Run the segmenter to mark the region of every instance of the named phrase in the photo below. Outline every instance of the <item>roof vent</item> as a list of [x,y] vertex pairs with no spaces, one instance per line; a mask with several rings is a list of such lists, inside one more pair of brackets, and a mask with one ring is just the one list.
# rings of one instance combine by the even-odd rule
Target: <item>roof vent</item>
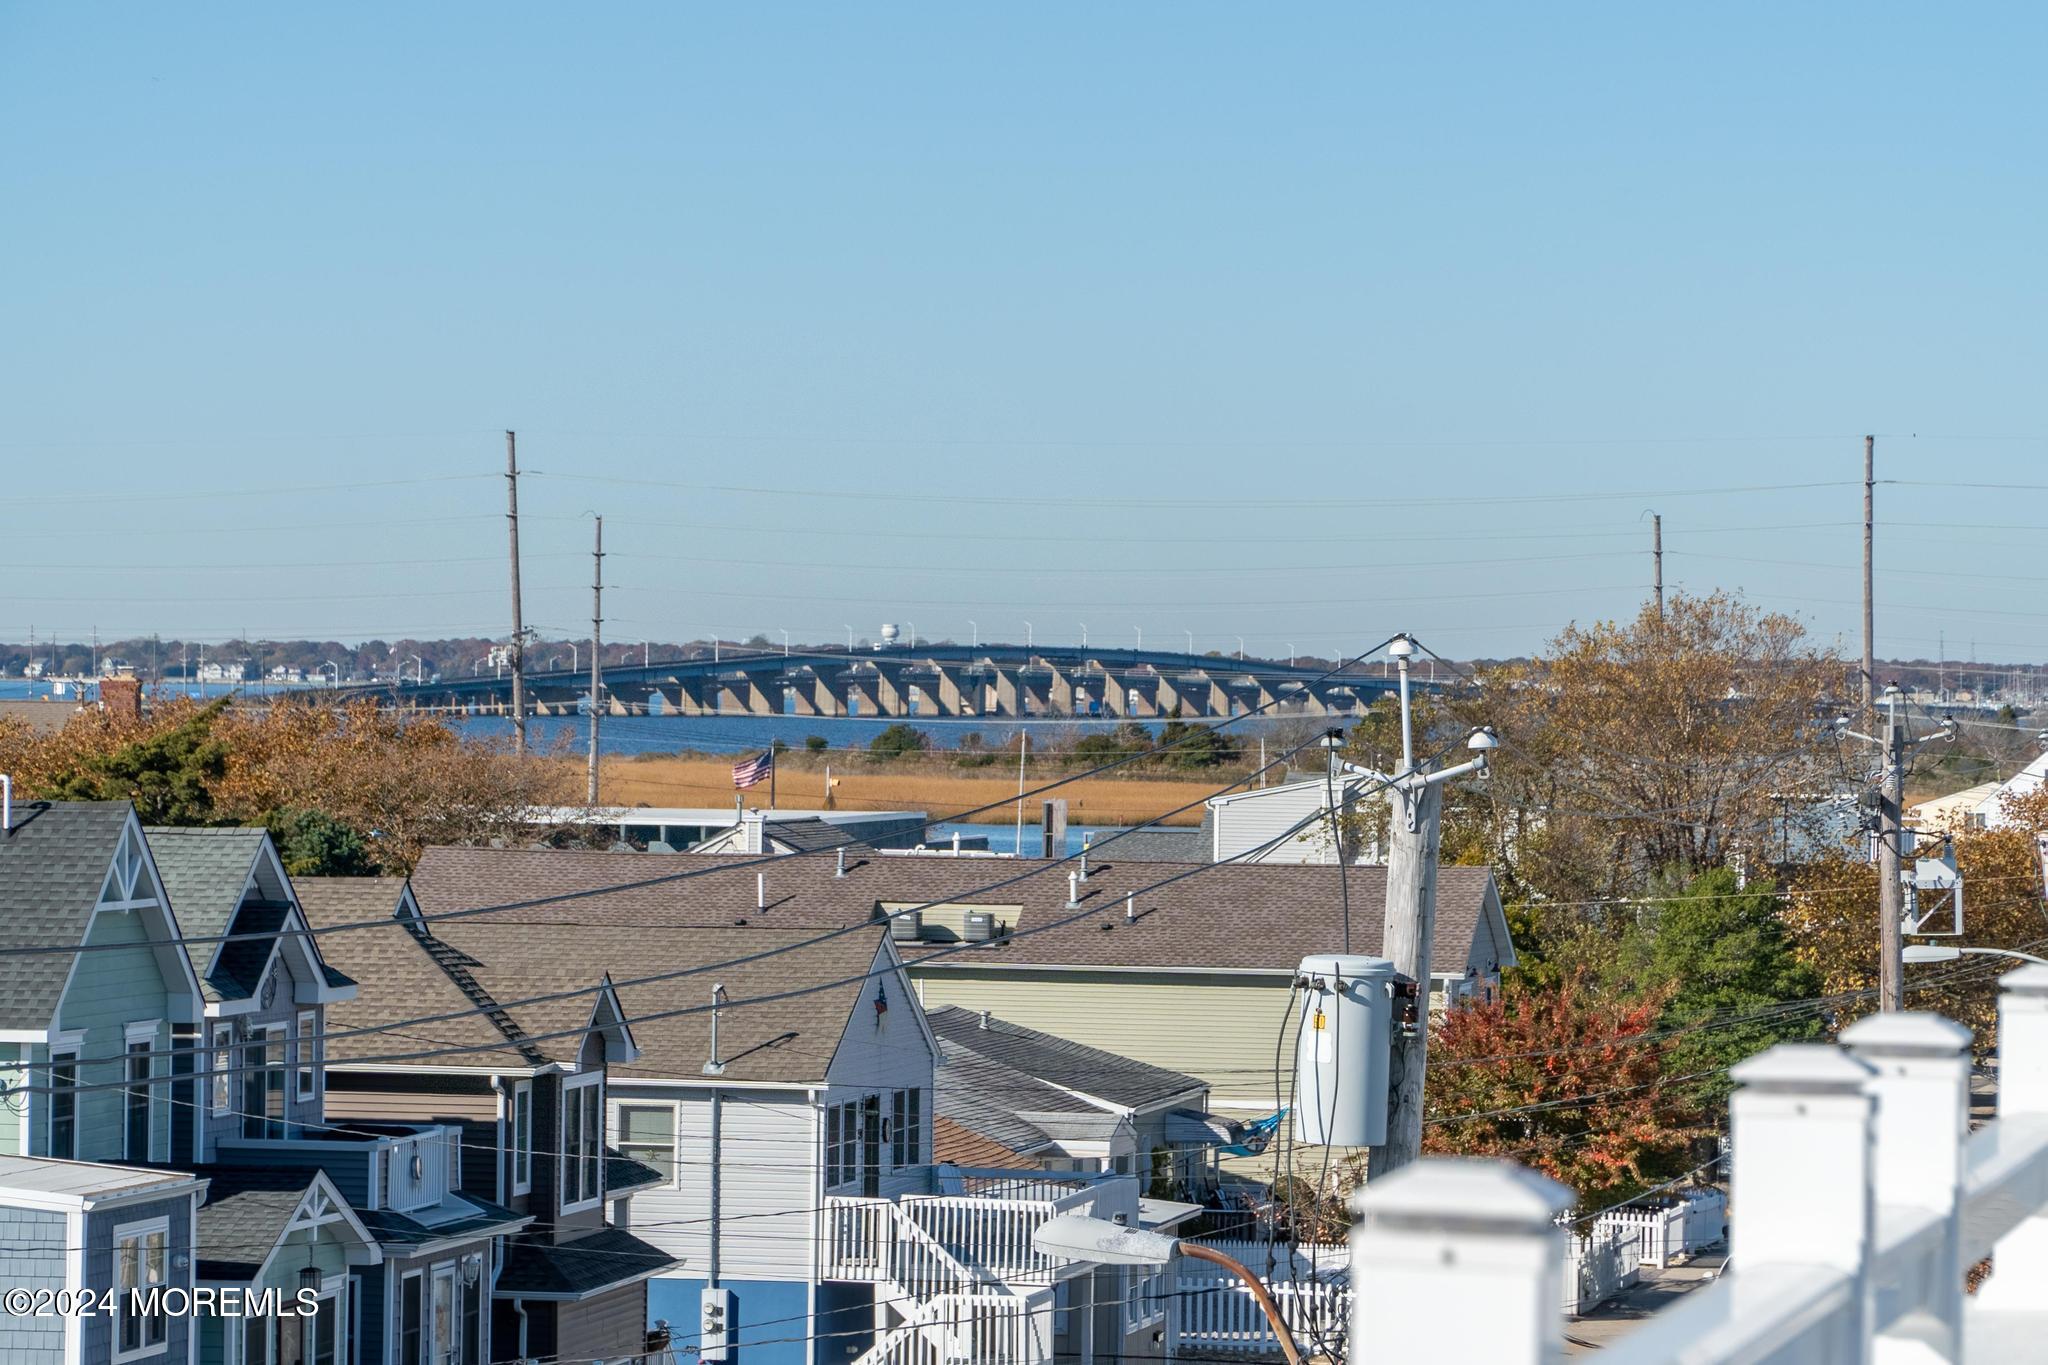
[[991,1027],[992,1012],[987,1009],[981,1009],[978,1016],[978,1028],[985,1031]]
[[0,833],[10,832],[12,825],[12,780],[10,775],[0,774]]

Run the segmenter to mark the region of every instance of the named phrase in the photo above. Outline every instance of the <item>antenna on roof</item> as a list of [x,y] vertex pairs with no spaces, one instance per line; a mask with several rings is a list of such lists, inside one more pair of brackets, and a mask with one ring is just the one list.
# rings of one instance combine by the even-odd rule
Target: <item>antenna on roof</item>
[[703,1074],[711,1076],[723,1075],[726,1066],[720,1059],[719,1036],[719,1011],[726,998],[726,992],[723,984],[714,984],[712,989],[710,1058],[703,1068]]

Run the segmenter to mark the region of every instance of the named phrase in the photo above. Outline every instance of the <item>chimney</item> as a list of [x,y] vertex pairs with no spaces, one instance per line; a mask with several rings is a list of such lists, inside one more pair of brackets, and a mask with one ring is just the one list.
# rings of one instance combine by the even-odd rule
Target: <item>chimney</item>
[[108,677],[100,680],[98,689],[99,705],[108,717],[122,721],[138,721],[142,714],[142,682],[134,677]]

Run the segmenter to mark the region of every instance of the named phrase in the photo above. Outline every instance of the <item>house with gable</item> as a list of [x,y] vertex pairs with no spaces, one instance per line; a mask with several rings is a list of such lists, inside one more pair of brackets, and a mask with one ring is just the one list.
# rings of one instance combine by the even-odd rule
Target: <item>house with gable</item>
[[29,950],[0,957],[0,1082],[10,1102],[0,1103],[0,1153],[138,1165],[171,1160],[177,1128],[173,1050],[189,1058],[201,1024],[201,991],[178,937],[181,931],[140,822],[128,802],[11,802],[0,835],[0,918],[8,947]]
[[[669,1254],[628,1231],[630,1203],[662,1174],[607,1150],[605,1128],[608,1075],[641,1055],[617,994],[593,958],[553,953],[542,973],[527,954],[502,953],[426,920],[403,878],[298,879],[295,888],[327,958],[359,983],[355,999],[334,1007],[328,1037],[327,1122],[351,1130],[428,1124],[450,1139],[419,1155],[441,1161],[453,1188],[468,1202],[500,1211],[515,1224],[500,1228],[496,1259],[473,1273],[469,1261],[460,1263],[460,1352],[480,1331],[485,1353],[444,1355],[444,1280],[439,1272],[386,1271],[381,1287],[365,1283],[365,1300],[388,1304],[397,1324],[396,1353],[370,1365],[419,1365],[524,1359],[638,1361],[649,1355],[648,1281],[676,1264]],[[426,1356],[411,1355],[414,1321],[427,1323]]]
[[[326,960],[267,832],[259,828],[152,828],[147,832],[160,873],[187,932],[185,945],[205,1000],[204,1062],[196,1078],[189,1168],[208,1178],[210,1194],[199,1212],[203,1283],[250,1292],[311,1290],[320,1305],[313,1318],[202,1322],[199,1359],[214,1365],[480,1365],[493,1359],[488,1308],[491,1281],[500,1266],[499,1239],[526,1228],[531,1219],[461,1188],[465,1149],[460,1126],[434,1123],[329,1121],[324,1046],[332,1009],[357,997],[358,983]],[[475,1157],[489,1167],[495,1152]]]
[[877,1365],[909,1359],[1104,1360],[1131,1353],[1156,1357],[1168,1304],[1120,1269],[1043,1255],[1032,1242],[1034,1229],[1063,1212],[1143,1221],[1136,1177],[1111,1170],[1048,1170],[1038,1161],[951,1167],[933,1158],[937,1047],[892,934],[864,908],[851,922],[826,920],[750,861],[690,857],[693,874],[673,877],[686,855],[653,859],[572,850],[429,848],[411,882],[432,934],[492,991],[556,996],[607,972],[638,1046],[633,1058],[613,1063],[607,1088],[608,1136],[621,1154],[655,1169],[659,1181],[633,1195],[631,1230],[680,1262],[649,1283],[647,1310],[679,1353],[733,1346],[748,1363]]

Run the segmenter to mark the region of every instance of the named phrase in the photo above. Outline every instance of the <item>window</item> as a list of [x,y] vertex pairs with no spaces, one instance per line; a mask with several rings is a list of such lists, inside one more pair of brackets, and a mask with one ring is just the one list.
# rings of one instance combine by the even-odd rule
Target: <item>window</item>
[[678,1187],[677,1110],[673,1104],[622,1104],[615,1105],[615,1144],[622,1154],[658,1170],[671,1188]]
[[399,1319],[399,1344],[398,1365],[421,1365],[424,1317],[423,1287],[424,1281],[421,1272],[412,1272],[404,1277],[400,1298]]
[[233,1073],[232,1026],[227,1024],[216,1024],[212,1031],[212,1080],[210,1106],[212,1114],[221,1115],[228,1113],[232,1107],[232,1077]]
[[316,1093],[321,1043],[318,1034],[318,1014],[314,1011],[300,1011],[297,1016],[296,1097],[300,1100],[311,1100]]
[[78,1159],[77,1128],[77,1081],[78,1055],[75,1050],[60,1053],[53,1050],[49,1066],[50,1102],[49,1152],[51,1156],[64,1159]]
[[922,1093],[920,1089],[896,1090],[892,1098],[891,1129],[891,1150],[893,1166],[900,1168],[919,1165],[922,1160]]
[[131,1162],[147,1162],[150,1158],[152,1123],[152,1087],[150,1083],[153,1047],[151,1040],[128,1043],[123,1094],[125,1159]]
[[315,1315],[306,1322],[306,1331],[309,1339],[307,1355],[312,1365],[340,1365],[342,1358],[339,1339],[342,1320],[340,1291],[322,1295],[316,1304]]
[[840,1106],[833,1105],[826,1108],[825,1163],[825,1183],[828,1188],[838,1185],[842,1179],[839,1166],[841,1149],[840,1118]]
[[828,1107],[827,1173],[826,1182],[829,1187],[855,1179],[860,1173],[859,1151],[863,1134],[862,1101],[853,1101]]
[[432,1292],[432,1353],[430,1358],[433,1365],[446,1365],[453,1360],[456,1344],[456,1307],[455,1303],[456,1275],[454,1266],[440,1266],[433,1271]]
[[603,1087],[601,1073],[590,1073],[565,1082],[562,1094],[562,1169],[560,1202],[563,1209],[590,1204],[602,1196],[603,1129],[602,1124]]
[[269,1348],[270,1333],[268,1329],[272,1319],[261,1317],[251,1317],[244,1321],[242,1365],[267,1365],[270,1357]]
[[461,1330],[462,1350],[461,1365],[483,1365],[485,1359],[482,1341],[483,1299],[483,1258],[481,1253],[470,1253],[461,1261],[462,1297]]
[[167,1278],[168,1218],[117,1226],[114,1235],[116,1292],[114,1362],[136,1360],[165,1353],[168,1336],[168,1315],[160,1310],[142,1314],[134,1295],[164,1288]]
[[511,1112],[512,1148],[512,1190],[514,1194],[524,1194],[530,1192],[533,1120],[532,1101],[532,1082],[519,1080],[513,1086]]
[[244,1098],[242,1117],[243,1137],[248,1138],[282,1138],[287,1136],[285,1110],[287,1064],[284,1031],[280,1025],[253,1032],[252,1040],[244,1049]]

